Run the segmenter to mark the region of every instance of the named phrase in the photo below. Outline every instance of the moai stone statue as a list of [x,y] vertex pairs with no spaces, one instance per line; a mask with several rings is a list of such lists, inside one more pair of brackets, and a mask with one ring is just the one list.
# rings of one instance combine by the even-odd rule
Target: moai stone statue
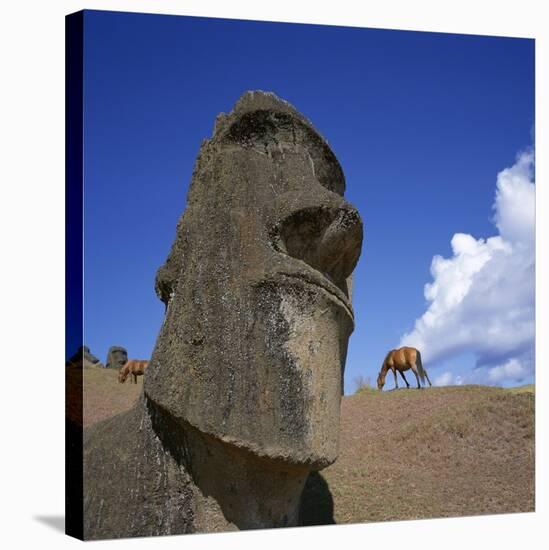
[[85,437],[85,538],[104,538],[290,526],[298,525],[300,497],[308,474],[330,465],[337,458],[340,409],[347,344],[354,325],[349,279],[361,253],[362,225],[358,212],[343,197],[345,178],[335,155],[310,122],[286,102],[267,92],[246,92],[228,115],[218,116],[212,138],[203,142],[194,170],[185,210],[179,222],[173,247],[156,280],[156,290],[167,311],[144,381],[144,391],[135,409],[90,428]]
[[84,367],[85,368],[93,366],[104,368],[104,366],[97,357],[92,354],[88,346],[80,346],[77,351],[67,362],[67,366],[75,366],[80,368]]
[[106,368],[113,368],[118,369],[125,364],[128,360],[128,355],[127,351],[124,347],[118,346],[111,346],[108,351],[106,363]]

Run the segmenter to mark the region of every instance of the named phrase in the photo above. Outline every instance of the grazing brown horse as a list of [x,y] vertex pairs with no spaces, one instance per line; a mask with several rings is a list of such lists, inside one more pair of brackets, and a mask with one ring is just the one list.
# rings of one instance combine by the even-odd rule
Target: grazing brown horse
[[120,368],[118,376],[118,380],[120,383],[124,383],[129,375],[131,375],[130,384],[133,378],[134,383],[137,384],[137,376],[143,375],[144,371],[148,364],[148,360],[140,360],[130,359]]
[[397,370],[400,374],[406,383],[407,388],[411,387],[404,375],[404,371],[410,369],[413,371],[416,377],[418,389],[421,388],[420,381],[425,385],[425,377],[431,387],[432,385],[426,371],[423,366],[419,350],[411,347],[401,347],[400,349],[392,350],[387,354],[377,379],[377,385],[379,390],[383,389],[387,372],[391,370],[394,374],[396,390],[398,389]]

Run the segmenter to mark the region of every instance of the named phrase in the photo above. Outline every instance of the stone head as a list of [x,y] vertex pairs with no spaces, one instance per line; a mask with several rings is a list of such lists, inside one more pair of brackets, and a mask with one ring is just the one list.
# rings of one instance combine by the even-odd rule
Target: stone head
[[155,289],[166,306],[166,314],[144,382],[147,397],[178,421],[212,437],[271,460],[322,469],[336,459],[338,448],[339,413],[347,344],[354,325],[351,297],[351,274],[359,258],[362,240],[362,224],[358,212],[343,197],[345,186],[344,174],[332,150],[310,122],[289,104],[270,93],[250,92],[243,95],[230,113],[217,118],[212,138],[203,142],[194,170],[185,210],[178,223],[175,241],[165,264],[158,271]]
[[111,346],[108,351],[106,365],[111,368],[120,368],[125,365],[128,360],[128,355],[126,349],[120,346]]

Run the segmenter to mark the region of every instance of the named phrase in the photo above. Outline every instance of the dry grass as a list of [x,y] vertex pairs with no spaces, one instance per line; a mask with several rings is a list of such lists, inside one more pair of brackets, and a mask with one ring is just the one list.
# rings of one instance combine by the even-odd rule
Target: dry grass
[[533,384],[528,384],[530,385],[525,385],[507,389],[507,391],[514,393],[530,393],[534,394],[535,392],[535,385]]
[[359,375],[353,379],[353,384],[355,388],[355,393],[367,391],[375,391],[376,389],[372,384],[370,377],[364,377],[363,375]]
[[532,511],[534,507],[534,394],[481,386],[463,386],[383,392],[360,392],[343,400],[340,456],[336,463],[322,472],[333,496],[335,522],[346,523]]
[[[83,377],[81,378],[75,369],[67,368],[67,383],[73,396],[81,392],[83,382],[83,423],[85,427],[131,408],[137,399],[141,391],[143,383],[143,377],[138,377],[138,384],[130,383],[130,377],[122,385],[118,381],[118,373],[117,369],[109,369],[90,366],[83,369]],[[68,402],[68,415],[74,419],[78,418],[77,406],[70,405],[77,405],[75,398],[72,403]]]
[[[319,478],[333,500],[333,515],[336,523],[347,523],[534,511],[534,386],[524,387],[508,390],[483,386],[466,386],[377,392],[364,383],[361,392],[343,399],[339,458],[333,465],[321,472]],[[84,426],[88,425],[128,409],[133,405],[142,388],[142,376],[137,386],[117,383],[117,371],[92,367],[84,370]],[[332,507],[332,502],[319,502],[319,506]]]

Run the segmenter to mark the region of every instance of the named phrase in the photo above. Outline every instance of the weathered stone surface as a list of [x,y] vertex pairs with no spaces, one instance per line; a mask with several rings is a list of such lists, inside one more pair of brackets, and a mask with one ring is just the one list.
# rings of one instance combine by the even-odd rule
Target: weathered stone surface
[[118,346],[111,346],[108,351],[106,363],[106,368],[113,368],[118,369],[125,364],[128,360],[128,355],[127,351],[124,347]]
[[[145,377],[143,398],[132,411],[101,424],[87,434],[85,444],[85,537],[96,538],[298,525],[301,494],[309,473],[326,467],[337,458],[340,403],[347,343],[354,326],[350,294],[350,277],[358,259],[362,241],[362,224],[357,211],[343,199],[345,183],[341,167],[328,145],[309,122],[290,105],[270,93],[248,92],[242,96],[231,113],[218,116],[212,138],[203,142],[196,164],[184,214],[178,223],[175,241],[165,264],[158,271],[155,290],[166,306],[166,315]],[[115,462],[119,476],[111,471]]]

